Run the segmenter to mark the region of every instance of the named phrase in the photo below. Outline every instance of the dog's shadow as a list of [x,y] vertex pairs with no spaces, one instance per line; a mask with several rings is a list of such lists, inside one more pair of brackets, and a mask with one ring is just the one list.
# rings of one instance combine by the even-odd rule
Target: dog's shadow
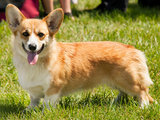
[[[114,101],[115,97],[110,94],[104,94],[106,93],[100,94],[91,95],[91,93],[88,93],[84,95],[80,95],[80,97],[70,96],[66,97],[62,97],[58,103],[57,106],[59,109],[72,109],[76,108],[81,109],[87,106],[87,107],[96,106],[102,106],[111,107],[116,106],[114,107],[124,106],[132,104],[135,104],[135,106],[137,102],[133,102],[135,101],[131,98],[128,99],[130,99],[128,103],[128,101],[120,103],[114,103]],[[25,112],[24,111],[26,107],[23,103],[20,102],[18,103],[4,104],[0,103],[0,118],[2,117],[6,117],[10,115],[11,114],[19,115],[24,117],[26,113],[27,115],[31,113],[33,111]],[[37,109],[39,113],[41,110],[42,112],[43,106],[44,105],[40,104]]]
[[25,110],[25,106],[22,104],[21,103],[15,104],[11,103],[13,104],[1,104],[0,102],[0,113],[7,113],[5,114],[10,113],[16,113],[14,114],[21,112],[19,111],[23,111],[24,108]]
[[76,108],[80,109],[87,106],[89,107],[92,106],[102,106],[111,107],[115,106],[116,107],[129,105],[133,105],[133,104],[137,106],[138,104],[139,103],[132,98],[133,97],[128,97],[127,101],[126,99],[125,99],[121,101],[115,103],[115,97],[111,96],[110,94],[106,95],[105,94],[103,95],[96,95],[98,94],[94,95],[88,94],[86,96],[79,99],[79,98],[72,97],[72,96],[62,98],[59,102],[58,106],[61,108],[65,109],[69,109],[72,108],[72,109]]
[[15,115],[14,114],[16,115],[20,113],[22,113],[25,108],[25,106],[24,105],[20,103],[16,104],[12,103],[13,104],[4,104],[0,103],[0,118],[5,118],[11,114]]
[[13,104],[15,103],[9,104],[1,104],[0,102],[0,118],[7,119],[5,118],[9,118],[7,117],[13,115],[14,117],[14,115],[20,118],[27,118],[25,117],[30,118],[33,114],[31,113],[36,112],[42,112],[42,111],[43,106],[41,105],[40,105],[35,109],[27,110],[25,109],[28,107],[23,104],[19,102],[20,103]]

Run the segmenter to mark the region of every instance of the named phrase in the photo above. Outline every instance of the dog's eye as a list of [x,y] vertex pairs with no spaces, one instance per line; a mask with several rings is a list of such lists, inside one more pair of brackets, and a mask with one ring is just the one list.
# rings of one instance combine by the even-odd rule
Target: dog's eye
[[44,34],[40,32],[39,34],[38,32],[38,35],[40,38],[44,36]]
[[29,35],[29,33],[27,31],[22,33],[24,35],[22,36],[28,37]]

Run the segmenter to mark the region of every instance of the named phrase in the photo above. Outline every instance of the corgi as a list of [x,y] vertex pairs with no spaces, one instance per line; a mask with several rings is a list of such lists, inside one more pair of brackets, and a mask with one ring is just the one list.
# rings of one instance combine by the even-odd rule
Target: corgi
[[149,86],[153,84],[150,78],[145,56],[142,52],[129,45],[126,45],[121,43],[108,41],[104,42],[80,42],[70,43],[56,42],[54,37],[57,32],[58,31],[63,20],[64,15],[63,10],[59,8],[53,11],[41,20],[42,19],[27,19],[20,11],[15,5],[9,4],[6,8],[6,15],[7,21],[12,32],[14,37],[13,42],[13,61],[16,68],[18,72],[18,76],[20,85],[28,92],[30,96],[31,102],[28,108],[33,108],[38,106],[40,99],[44,97],[44,102],[45,106],[50,107],[50,105],[54,107],[58,99],[71,93],[81,90],[85,90],[90,89],[99,85],[107,85],[112,88],[116,89],[120,92],[115,101],[121,100],[124,96],[129,95],[134,96],[138,98],[140,107],[147,106],[154,101],[149,92]]

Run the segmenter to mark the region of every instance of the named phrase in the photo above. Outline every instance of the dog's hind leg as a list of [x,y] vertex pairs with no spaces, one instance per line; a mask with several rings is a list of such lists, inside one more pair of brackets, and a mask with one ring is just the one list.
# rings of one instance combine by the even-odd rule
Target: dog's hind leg
[[154,99],[149,95],[151,94],[148,94],[149,102],[152,103],[154,102]]
[[141,91],[139,97],[139,101],[140,107],[143,109],[146,105],[146,108],[149,104],[149,98],[146,92],[147,91]]

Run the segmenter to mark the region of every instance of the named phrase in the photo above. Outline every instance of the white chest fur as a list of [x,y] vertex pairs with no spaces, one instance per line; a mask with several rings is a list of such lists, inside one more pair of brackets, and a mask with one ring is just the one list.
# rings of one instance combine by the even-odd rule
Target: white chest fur
[[[15,65],[18,72],[19,82],[22,87],[30,92],[32,92],[32,90],[36,91],[39,93],[44,94],[47,90],[48,89],[50,84],[51,76],[48,70],[45,69],[44,66],[37,63],[36,65],[30,65],[27,61],[26,59],[22,58],[20,57],[22,56],[14,56],[14,65]],[[37,87],[37,90],[36,89]],[[39,89],[40,88],[42,89]]]

